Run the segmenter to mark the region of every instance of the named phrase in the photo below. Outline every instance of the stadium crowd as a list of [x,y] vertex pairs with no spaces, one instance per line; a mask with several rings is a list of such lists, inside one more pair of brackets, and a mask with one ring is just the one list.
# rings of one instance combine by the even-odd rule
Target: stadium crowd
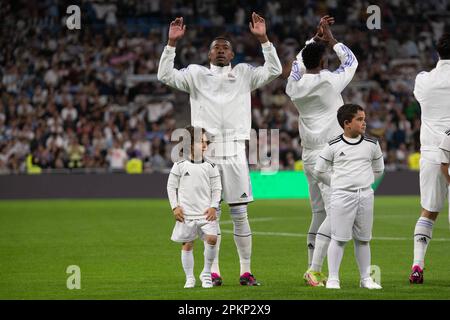
[[[122,171],[129,159],[140,159],[144,171],[165,170],[171,167],[172,131],[189,123],[189,102],[187,96],[160,84],[156,79],[159,57],[167,41],[167,26],[175,16],[183,16],[188,29],[186,35],[178,45],[176,63],[179,68],[192,63],[207,65],[209,44],[213,37],[224,34],[231,38],[235,53],[234,64],[245,62],[260,66],[263,62],[260,46],[248,31],[248,19],[253,10],[266,18],[269,35],[284,66],[283,76],[252,94],[253,129],[280,129],[280,169],[300,169],[301,152],[296,110],[284,91],[292,60],[314,32],[321,16],[329,14],[337,18],[332,30],[336,38],[350,47],[358,58],[359,66],[353,81],[343,94],[345,102],[358,103],[366,109],[368,133],[380,139],[387,170],[407,169],[417,163],[420,131],[420,107],[412,94],[415,76],[419,71],[432,69],[438,58],[433,46],[450,22],[450,4],[446,1],[380,1],[382,20],[381,30],[369,30],[366,25],[368,1],[309,0],[296,2],[293,6],[291,1],[220,1],[212,0],[178,1],[166,0],[82,1],[81,6],[81,30],[69,30],[66,26],[66,8],[73,3],[53,0],[33,1],[3,1],[0,10],[2,22],[0,44],[0,173],[21,173],[34,166],[44,169],[86,169]],[[329,55],[329,69],[337,68],[339,62],[331,49]]]

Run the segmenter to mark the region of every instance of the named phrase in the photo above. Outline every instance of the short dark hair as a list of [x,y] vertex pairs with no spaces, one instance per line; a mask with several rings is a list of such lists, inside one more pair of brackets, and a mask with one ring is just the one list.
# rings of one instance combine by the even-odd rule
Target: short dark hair
[[302,55],[304,66],[305,64],[306,69],[313,69],[319,67],[321,59],[322,58],[324,54],[326,49],[324,45],[320,43],[319,43],[314,42],[307,45],[306,46],[302,51]]
[[233,50],[233,45],[231,41],[228,37],[224,36],[219,36],[215,38],[211,41],[210,46],[210,51],[211,49],[211,48],[214,42],[219,40],[226,41],[230,44],[231,49]]
[[439,40],[436,47],[438,52],[441,59],[450,59],[450,33],[444,33]]
[[345,121],[347,121],[351,122],[353,118],[357,115],[358,111],[364,111],[364,109],[360,106],[356,104],[345,104],[339,108],[337,113],[337,117],[339,124],[343,129]]
[[[202,138],[203,134],[206,134],[206,130],[203,128],[197,127],[191,126],[193,125],[189,125],[184,128],[186,130],[187,130],[190,136],[190,140],[191,148],[192,148],[194,143],[196,142],[200,142]],[[199,135],[197,134],[202,133]]]

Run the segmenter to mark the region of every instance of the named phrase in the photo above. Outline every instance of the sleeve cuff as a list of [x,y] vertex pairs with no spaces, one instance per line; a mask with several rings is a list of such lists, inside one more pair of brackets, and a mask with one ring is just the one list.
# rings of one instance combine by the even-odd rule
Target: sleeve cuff
[[333,46],[333,50],[336,51],[339,49],[342,44],[342,43],[339,42],[337,43]]
[[305,42],[305,45],[307,45],[311,43],[314,43],[315,42],[314,38],[312,38],[308,40]]
[[271,46],[271,42],[269,41],[266,42],[261,44],[261,45],[263,49],[268,48],[272,47]]
[[165,49],[167,50],[165,51],[171,52],[169,53],[175,52],[176,48],[177,47],[173,47],[169,45],[166,45]]

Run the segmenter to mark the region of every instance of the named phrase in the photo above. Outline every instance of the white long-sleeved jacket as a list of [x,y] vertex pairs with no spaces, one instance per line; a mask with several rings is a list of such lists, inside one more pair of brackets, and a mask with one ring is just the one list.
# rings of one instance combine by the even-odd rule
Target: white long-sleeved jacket
[[230,66],[220,67],[212,65],[208,68],[198,65],[192,64],[181,70],[174,69],[175,47],[166,46],[161,56],[157,76],[160,81],[172,87],[190,93],[191,115],[191,125],[205,128],[213,136],[212,141],[250,140],[251,126],[251,96],[250,92],[270,82],[279,76],[283,70],[275,48],[271,43],[267,42],[261,46],[265,60],[264,66],[256,67],[243,63],[237,65],[233,68]]
[[421,128],[420,132],[421,152],[421,157],[426,159],[434,163],[439,164],[439,145],[444,137],[446,131],[450,126],[450,60],[439,60],[435,68],[429,72],[422,72],[418,74],[415,81],[414,96],[420,104],[421,110]]
[[[352,79],[356,71],[358,64],[356,57],[348,47],[341,43],[337,43],[333,48],[341,62],[340,67],[333,72],[327,70],[323,70],[317,74],[309,74],[305,73],[306,69],[303,63],[302,55],[302,51],[297,55],[297,59],[293,63],[291,72],[286,89],[286,93],[291,99],[299,112],[299,131],[303,147],[313,150],[321,150],[331,138],[336,136],[343,132],[337,121],[337,110],[344,104],[341,93]],[[307,44],[314,41],[311,39],[305,43]]]

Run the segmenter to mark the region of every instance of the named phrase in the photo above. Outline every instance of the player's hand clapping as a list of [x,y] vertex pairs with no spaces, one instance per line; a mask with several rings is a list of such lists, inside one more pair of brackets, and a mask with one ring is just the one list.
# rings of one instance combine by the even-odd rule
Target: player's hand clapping
[[184,216],[182,208],[179,206],[174,209],[173,208],[173,213],[176,220],[176,221],[183,222],[184,222]]
[[213,221],[217,219],[216,210],[215,208],[208,208],[205,212],[207,222],[208,221]]
[[186,29],[186,25],[184,25],[183,21],[183,17],[177,17],[175,20],[170,23],[169,32],[168,39],[169,37],[168,44],[168,45],[173,46],[175,46],[177,41],[183,37]]
[[334,18],[327,15],[323,17],[322,17],[318,26],[316,35],[314,36],[314,40],[317,41],[322,41],[332,46],[334,46],[337,42],[333,35],[331,31],[330,25],[334,24],[335,20]]

